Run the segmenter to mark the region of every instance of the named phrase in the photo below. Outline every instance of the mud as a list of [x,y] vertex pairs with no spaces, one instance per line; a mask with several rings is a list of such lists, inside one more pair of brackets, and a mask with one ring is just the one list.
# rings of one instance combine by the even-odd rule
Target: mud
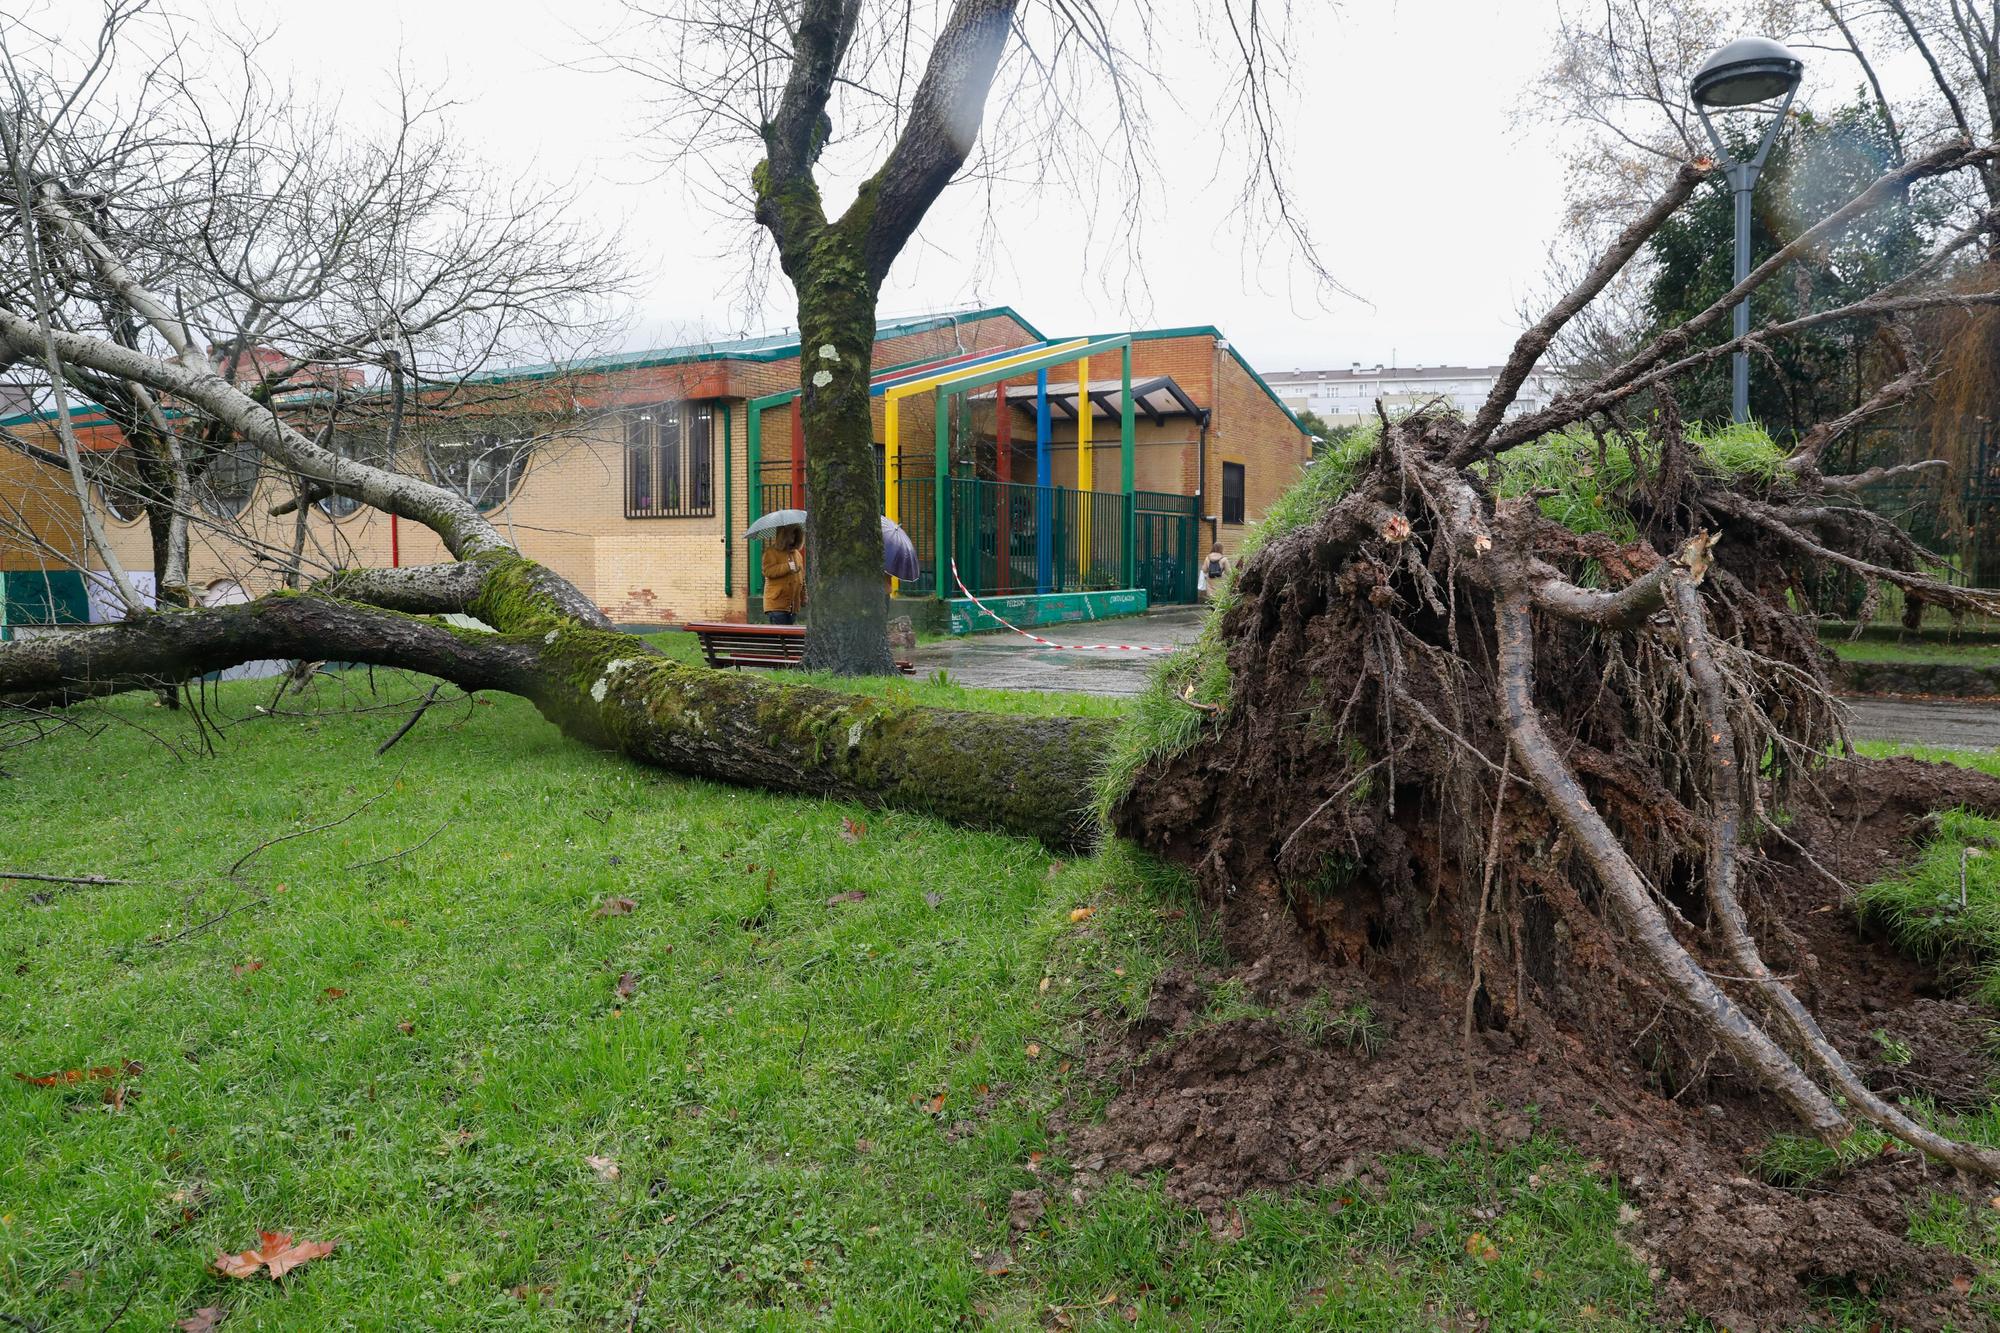
[[[1754,1178],[1750,1161],[1774,1134],[1798,1132],[1785,1110],[1715,1056],[1693,1064],[1663,1038],[1673,1018],[1629,975],[1581,1007],[1562,976],[1521,988],[1539,999],[1502,1026],[1487,1013],[1465,1034],[1466,981],[1414,963],[1410,951],[1337,938],[1307,924],[1283,894],[1236,891],[1216,904],[1234,965],[1170,970],[1157,984],[1149,1009],[1093,1055],[1096,1072],[1119,1085],[1101,1121],[1067,1125],[1069,1157],[1087,1186],[1104,1172],[1164,1172],[1168,1191],[1221,1225],[1242,1193],[1362,1182],[1383,1154],[1443,1151],[1475,1134],[1505,1145],[1547,1128],[1614,1173],[1636,1213],[1626,1238],[1655,1272],[1656,1295],[1668,1314],[1691,1310],[1733,1330],[1810,1327],[1827,1292],[1868,1292],[1897,1327],[1993,1327],[1953,1285],[1972,1275],[1967,1261],[1906,1239],[1908,1212],[1931,1190],[1958,1194],[1984,1209],[1993,1189],[1899,1149],[1796,1191]],[[1910,854],[1928,812],[1961,804],[2000,812],[2000,782],[1961,769],[1897,760],[1835,764],[1797,804],[1784,828],[1794,847],[1772,838],[1756,880],[1759,933],[1772,966],[1788,970],[1841,1049],[1879,1090],[1962,1108],[1989,1100],[1988,1015],[1859,927],[1842,883],[1871,880]],[[1322,992],[1333,1009],[1365,1000],[1384,1033],[1373,1056],[1300,1036],[1299,1011]],[[1206,1022],[1209,995],[1228,982],[1274,1016]]]

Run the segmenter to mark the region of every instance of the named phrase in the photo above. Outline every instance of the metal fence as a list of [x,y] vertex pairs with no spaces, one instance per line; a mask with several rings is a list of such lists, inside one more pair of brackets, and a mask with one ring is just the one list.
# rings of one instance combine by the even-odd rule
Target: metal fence
[[1127,496],[1118,494],[954,478],[949,488],[951,547],[964,582],[976,594],[1095,591],[1128,587],[1125,569],[1126,539],[1133,512]]
[[1150,603],[1190,603],[1196,599],[1199,561],[1199,502],[1196,497],[1166,493],[1139,491],[1133,496],[1136,556],[1135,584],[1148,590]]
[[[1194,602],[1198,561],[1197,503],[1194,498],[1154,492],[1122,494],[969,479],[951,479],[946,492],[947,551],[956,558],[960,576],[971,591],[980,596],[1110,590],[1136,586],[1147,588],[1152,603]],[[905,594],[923,596],[936,590],[937,544],[936,480],[926,475],[897,481],[897,520],[911,539],[921,566],[920,578],[903,584]],[[766,482],[760,487],[761,513],[790,504],[789,482]],[[1129,577],[1125,565],[1128,533],[1133,538],[1135,567]],[[948,595],[959,595],[946,570]]]

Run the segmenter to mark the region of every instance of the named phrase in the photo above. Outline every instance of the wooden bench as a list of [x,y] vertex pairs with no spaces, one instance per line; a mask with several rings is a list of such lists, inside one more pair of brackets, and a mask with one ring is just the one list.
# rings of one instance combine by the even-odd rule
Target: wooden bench
[[801,626],[731,624],[698,622],[687,624],[686,628],[695,635],[708,665],[715,668],[759,667],[764,668],[798,668],[803,662],[806,630]]
[[[708,622],[691,622],[684,627],[695,635],[708,665],[713,668],[742,668],[796,669],[803,665],[806,631],[803,626],[733,624]],[[897,662],[898,669],[907,674],[915,672],[911,662]]]

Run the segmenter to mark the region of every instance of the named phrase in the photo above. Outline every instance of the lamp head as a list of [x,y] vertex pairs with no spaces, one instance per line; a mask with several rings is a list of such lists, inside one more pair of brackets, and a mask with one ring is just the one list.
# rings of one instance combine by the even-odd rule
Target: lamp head
[[1744,37],[1733,41],[1710,55],[1693,77],[1690,88],[1692,98],[1699,106],[1715,108],[1739,107],[1777,99],[1794,90],[1802,78],[1803,62],[1780,42],[1763,37]]

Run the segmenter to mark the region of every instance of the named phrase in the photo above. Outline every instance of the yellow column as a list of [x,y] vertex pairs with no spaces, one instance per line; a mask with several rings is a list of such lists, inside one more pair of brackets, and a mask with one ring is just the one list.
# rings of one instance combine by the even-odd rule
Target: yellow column
[[1087,582],[1091,558],[1091,520],[1094,515],[1090,499],[1093,483],[1091,431],[1093,418],[1089,396],[1089,358],[1080,358],[1078,362],[1077,411],[1077,446],[1078,450],[1077,475],[1078,503],[1081,508],[1078,541],[1080,582]]
[[[893,522],[900,522],[899,408],[900,400],[895,394],[885,394],[884,469],[885,496],[883,513]],[[900,581],[892,578],[889,584],[891,597],[899,590]]]

